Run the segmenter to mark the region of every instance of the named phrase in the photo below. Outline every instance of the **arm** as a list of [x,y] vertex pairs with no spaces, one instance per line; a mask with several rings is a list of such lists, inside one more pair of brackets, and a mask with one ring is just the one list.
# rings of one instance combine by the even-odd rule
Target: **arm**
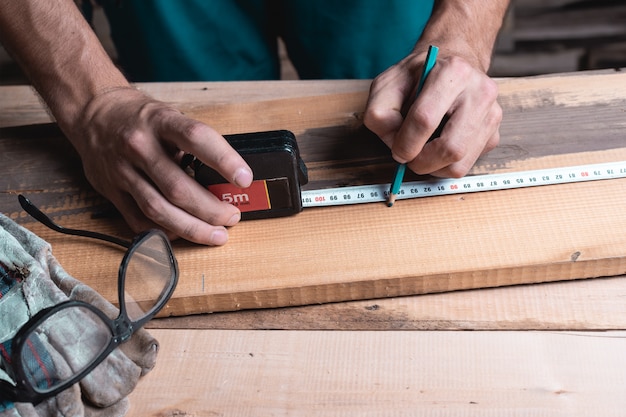
[[[391,148],[394,160],[405,164],[416,173],[450,177],[459,177],[465,175],[480,156],[494,148],[499,142],[499,127],[503,113],[497,102],[497,84],[486,75],[490,62],[494,43],[508,6],[509,0],[487,0],[475,1],[453,0],[436,1],[432,16],[414,50],[404,59],[380,75],[373,81],[365,114],[365,124]],[[432,43],[440,49],[437,63],[431,72],[419,97],[412,101],[428,47]],[[445,115],[449,118],[438,139],[427,143]],[[402,111],[409,104],[408,110]]]
[[131,86],[111,61],[72,0],[9,0],[0,7],[0,39],[25,72],[50,109],[60,127],[81,156],[86,176],[96,190],[112,201],[135,232],[155,226],[166,230],[171,237],[179,236],[195,242],[221,245],[228,239],[225,227],[233,225],[241,219],[238,209],[219,200],[203,188],[179,168],[176,160],[183,151],[192,153],[205,163],[215,168],[226,178],[243,187],[248,187],[253,177],[250,168],[219,134],[208,126],[183,116],[180,112],[143,94]]

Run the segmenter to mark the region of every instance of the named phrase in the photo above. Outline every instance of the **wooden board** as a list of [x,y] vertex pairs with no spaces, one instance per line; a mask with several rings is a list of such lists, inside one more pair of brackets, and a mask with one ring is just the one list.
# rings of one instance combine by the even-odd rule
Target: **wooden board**
[[280,331],[152,330],[161,344],[156,368],[140,381],[130,397],[131,407],[129,416],[369,416],[563,416],[623,416],[626,398],[623,394],[626,365],[621,359],[626,348],[626,332],[557,333],[553,332],[393,332]]
[[[182,272],[180,285],[164,313],[175,315],[204,312],[318,303],[612,275],[626,272],[624,225],[624,180],[613,180],[593,185],[578,184],[408,201],[389,209],[382,205],[313,209],[291,218],[242,223],[231,229],[231,242],[223,248],[206,248],[180,242],[175,245]],[[626,100],[618,94],[626,85],[626,78],[621,74],[500,80],[501,101],[505,111],[501,146],[478,163],[473,173],[498,172],[619,160],[626,158],[623,117]],[[180,105],[181,109],[220,128],[224,133],[287,127],[296,133],[311,174],[311,187],[388,181],[393,165],[385,148],[362,128],[359,122],[366,94],[366,89],[322,97],[290,97],[264,101],[257,96],[233,102],[200,100]],[[118,233],[124,230],[120,220],[92,219],[85,207],[104,209],[103,202],[83,183],[76,187],[80,175],[76,157],[69,156],[71,164],[55,164],[68,152],[55,150],[63,141],[50,128],[17,128],[1,132],[24,139],[6,146],[38,148],[37,144],[46,144],[39,157],[50,159],[50,173],[41,184],[25,184],[19,176],[6,190],[41,190],[49,203],[44,208],[65,224]],[[114,249],[60,237],[31,223],[27,224],[52,243],[65,268],[113,300],[116,270],[121,254]],[[3,207],[3,211],[24,222],[14,204]],[[83,262],[97,250],[103,255],[94,262]],[[63,178],[51,188],[50,178]],[[21,167],[36,162],[21,160]],[[9,155],[12,149],[4,148],[2,154]]]
[[259,309],[161,318],[152,320],[145,326],[153,329],[165,328],[170,329],[277,330],[490,330],[550,330],[601,331],[626,329],[626,280],[624,276],[513,286],[381,299],[346,302],[273,309]]

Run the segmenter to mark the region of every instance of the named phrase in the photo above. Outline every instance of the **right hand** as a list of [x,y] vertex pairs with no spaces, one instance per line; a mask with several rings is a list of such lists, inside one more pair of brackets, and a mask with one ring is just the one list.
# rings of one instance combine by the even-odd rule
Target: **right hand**
[[[458,178],[467,174],[480,156],[494,149],[500,141],[499,127],[502,119],[502,110],[497,100],[498,90],[497,85],[480,67],[478,60],[472,59],[471,54],[465,57],[451,53],[443,46],[437,63],[429,75],[419,96],[413,100],[426,55],[426,48],[422,47],[418,52],[413,53],[378,76],[372,84],[365,114],[365,125],[382,139],[391,149],[393,158],[400,163],[404,163],[417,174],[429,174],[434,176]],[[444,118],[448,118],[437,140],[428,141]],[[411,103],[405,116],[402,111],[406,102]]]
[[224,245],[228,239],[226,227],[235,225],[241,218],[239,210],[232,205],[221,201],[192,178],[178,165],[182,153],[190,153],[207,165],[212,167],[233,184],[246,189],[252,182],[252,170],[221,135],[207,125],[184,116],[177,110],[130,87],[120,87],[98,95],[86,106],[78,126],[68,135],[81,157],[87,178],[94,188],[114,204],[132,229],[136,232],[155,227],[163,229],[172,239],[178,237],[197,243],[211,245]]

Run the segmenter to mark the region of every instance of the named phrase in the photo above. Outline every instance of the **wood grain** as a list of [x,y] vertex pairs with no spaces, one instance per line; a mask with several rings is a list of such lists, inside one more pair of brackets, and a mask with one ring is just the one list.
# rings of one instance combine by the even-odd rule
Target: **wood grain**
[[626,334],[622,332],[597,333],[528,332],[385,332],[166,330],[153,330],[161,345],[156,368],[142,380],[130,396],[131,406],[129,416],[337,416],[524,416],[621,416],[626,405],[623,389],[626,366],[621,358],[626,347]]
[[[623,179],[592,184],[579,184],[405,201],[391,209],[375,205],[307,210],[294,218],[245,222],[231,229],[231,242],[223,248],[204,248],[180,242],[175,245],[182,272],[180,285],[163,315],[169,315],[321,303],[582,278],[616,275],[626,273],[625,240],[620,233],[626,222],[621,210],[625,196]],[[626,144],[623,139],[625,99],[618,94],[626,87],[626,76],[619,74],[500,80],[501,102],[505,110],[501,146],[478,163],[472,173],[501,172],[619,160],[626,158]],[[392,164],[386,149],[359,124],[368,85],[360,83],[358,88],[325,96],[289,94],[262,101],[259,97],[202,101],[205,90],[195,87],[193,101],[178,104],[183,111],[227,130],[242,131],[255,129],[290,128],[297,134],[304,158],[311,168],[311,188],[367,182],[388,182]],[[93,219],[91,212],[106,213],[106,203],[85,185],[75,154],[63,151],[49,152],[62,140],[52,126],[3,128],[1,137],[17,137],[21,140],[2,141],[2,155],[27,154],[26,150],[41,149],[41,153],[12,164],[28,174],[44,157],[48,176],[16,176],[18,182],[8,184],[6,191],[29,190],[43,202],[41,207],[65,224],[129,236],[120,219]],[[56,254],[68,270],[114,301],[115,268],[122,254],[112,248],[103,248],[96,264],[85,264],[81,256],[87,257],[99,246],[57,236],[32,223],[27,224],[52,243]],[[28,222],[13,198],[2,199],[3,211],[22,222]],[[268,117],[258,118],[262,109],[267,109]]]
[[573,281],[544,283],[539,285],[522,285],[391,298],[272,309],[258,309],[153,319],[146,327],[152,328],[179,329],[267,330],[494,330],[626,330],[626,279],[622,276]]

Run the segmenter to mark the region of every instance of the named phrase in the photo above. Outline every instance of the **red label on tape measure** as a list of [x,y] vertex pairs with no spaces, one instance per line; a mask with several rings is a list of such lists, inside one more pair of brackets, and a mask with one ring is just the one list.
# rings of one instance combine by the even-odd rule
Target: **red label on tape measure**
[[271,209],[271,205],[266,180],[257,180],[252,182],[250,187],[243,189],[228,183],[218,184],[214,184],[207,186],[208,190],[218,197],[222,201],[229,203],[239,208],[241,212],[245,212]]

